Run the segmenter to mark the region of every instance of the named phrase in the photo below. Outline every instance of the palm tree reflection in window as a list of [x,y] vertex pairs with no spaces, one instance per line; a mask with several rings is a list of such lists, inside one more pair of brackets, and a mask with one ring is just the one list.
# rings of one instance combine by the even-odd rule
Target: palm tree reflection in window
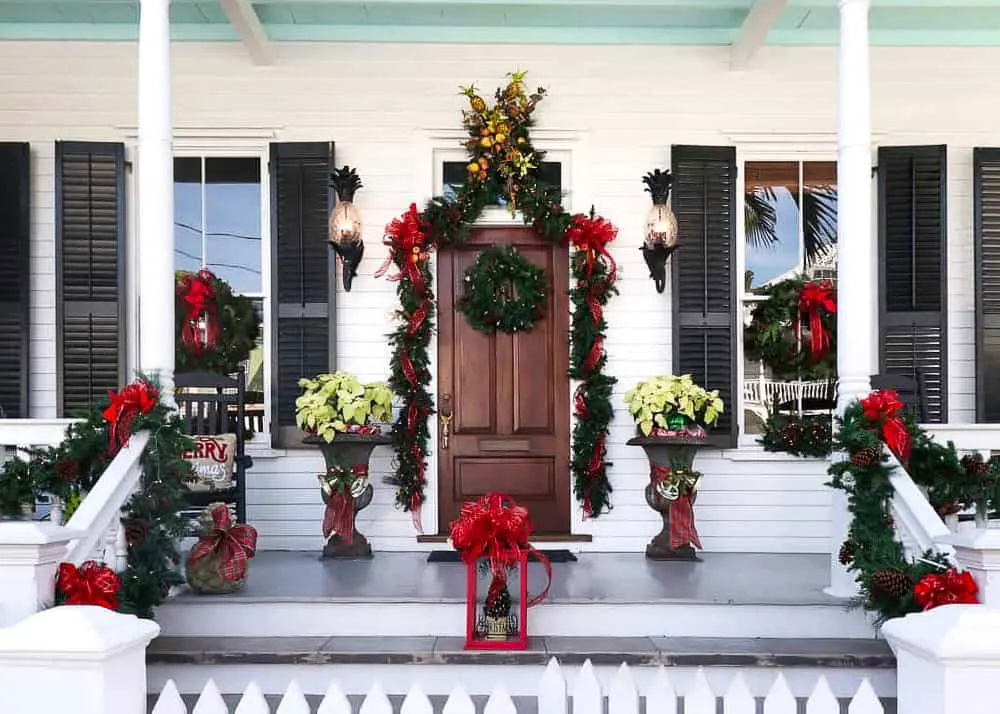
[[832,277],[832,271],[823,268],[835,268],[837,231],[836,162],[751,162],[746,164],[744,224],[747,250],[747,289],[785,278],[797,273],[823,273],[822,277]]

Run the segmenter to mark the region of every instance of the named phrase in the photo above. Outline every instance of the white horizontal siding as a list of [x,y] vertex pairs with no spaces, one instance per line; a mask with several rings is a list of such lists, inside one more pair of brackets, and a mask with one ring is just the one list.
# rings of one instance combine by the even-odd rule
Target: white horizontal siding
[[[575,526],[595,539],[582,547],[598,550],[639,550],[657,530],[657,518],[642,501],[647,469],[641,450],[623,445],[633,431],[621,397],[636,380],[670,370],[671,336],[669,293],[656,295],[638,250],[648,200],[639,181],[644,172],[668,165],[670,143],[739,145],[741,153],[767,145],[769,151],[793,159],[799,152],[836,149],[836,51],[831,48],[766,48],[748,71],[730,72],[726,48],[375,45],[317,43],[280,45],[275,67],[254,67],[237,44],[174,44],[173,121],[186,132],[269,136],[278,141],[331,139],[337,142],[337,163],[357,166],[365,184],[357,199],[364,214],[367,250],[352,292],[338,294],[338,364],[365,379],[386,378],[389,349],[385,339],[395,306],[394,285],[372,276],[385,257],[380,230],[386,222],[429,194],[433,132],[460,130],[458,84],[474,82],[489,92],[510,69],[530,69],[528,80],[550,88],[538,114],[539,128],[571,135],[573,190],[567,199],[572,210],[587,210],[592,203],[621,229],[613,251],[621,269],[620,296],[609,306],[609,371],[620,379],[614,397],[617,410],[609,444],[615,510],[600,519]],[[0,137],[31,141],[33,150],[32,367],[34,416],[53,416],[55,408],[53,142],[58,139],[130,141],[135,125],[135,46],[127,43],[0,43]],[[949,376],[951,420],[971,421],[974,404],[971,167],[972,146],[1000,144],[993,76],[1000,49],[879,49],[872,52],[874,130],[881,144],[946,143],[949,147]],[[707,474],[697,507],[699,529],[709,550],[826,552],[828,524],[824,464],[785,458],[737,460],[715,453],[702,456],[698,466]],[[321,509],[315,477],[322,465],[316,452],[297,451],[280,458],[259,458],[249,477],[249,517],[260,528],[262,548],[318,548]],[[416,548],[410,517],[392,508],[392,491],[380,481],[390,470],[390,452],[379,448],[373,466],[376,500],[358,522],[379,549]]]

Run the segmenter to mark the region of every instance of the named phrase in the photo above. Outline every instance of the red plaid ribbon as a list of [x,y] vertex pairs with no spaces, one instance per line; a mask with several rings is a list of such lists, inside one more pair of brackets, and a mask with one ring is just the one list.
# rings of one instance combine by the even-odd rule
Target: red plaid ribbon
[[217,558],[217,562],[220,573],[226,581],[233,582],[243,579],[246,575],[249,559],[255,555],[257,536],[256,529],[246,524],[232,525],[228,506],[220,503],[211,513],[213,527],[210,534],[202,537],[193,547],[190,558],[192,563],[214,554]]
[[[322,530],[324,539],[329,539],[331,535],[335,533],[340,535],[346,544],[351,544],[353,540],[354,528],[354,498],[351,492],[351,484],[341,482],[340,488],[333,488],[329,495],[323,521]],[[368,467],[364,464],[357,464],[352,470],[353,478],[365,478],[368,474]]]
[[56,586],[58,592],[65,596],[65,605],[92,605],[114,610],[118,607],[117,596],[121,586],[121,579],[110,568],[100,565],[92,560],[87,560],[78,568],[70,563],[61,563],[58,570]]
[[699,537],[696,530],[694,512],[690,494],[682,494],[675,500],[670,502],[669,511],[671,548],[675,549],[691,545],[702,549]]

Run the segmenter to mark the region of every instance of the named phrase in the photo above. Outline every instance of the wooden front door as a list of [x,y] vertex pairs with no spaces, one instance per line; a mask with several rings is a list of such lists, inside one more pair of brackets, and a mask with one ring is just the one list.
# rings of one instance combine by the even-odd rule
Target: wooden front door
[[[568,338],[568,250],[549,244],[529,228],[484,228],[473,230],[468,244],[438,252],[439,306],[439,337],[438,408],[446,413],[451,408],[450,434],[445,445],[443,422],[439,421],[438,457],[439,469],[439,525],[444,534],[463,503],[494,490],[504,492],[528,509],[535,533],[568,534],[570,529],[569,419]],[[463,281],[465,270],[474,263],[484,246],[513,244],[525,258],[545,268],[549,283],[546,311],[529,332],[484,334],[473,329],[455,305],[464,292]]]

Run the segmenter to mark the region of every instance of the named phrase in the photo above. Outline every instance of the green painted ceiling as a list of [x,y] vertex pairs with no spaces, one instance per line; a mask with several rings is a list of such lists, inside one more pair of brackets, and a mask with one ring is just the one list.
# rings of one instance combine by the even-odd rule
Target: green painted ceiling
[[[569,44],[730,44],[735,38],[754,0],[456,0],[251,0],[267,35],[274,40],[424,42],[510,42]],[[956,46],[1000,46],[1000,0],[873,0],[870,18],[872,44],[879,45]],[[137,35],[137,0],[0,0],[0,39],[49,39],[134,40]],[[838,38],[838,12],[835,0],[790,0],[767,38],[770,44],[801,45],[835,44]],[[172,0],[172,33],[175,40],[236,40],[236,36],[218,0]]]

